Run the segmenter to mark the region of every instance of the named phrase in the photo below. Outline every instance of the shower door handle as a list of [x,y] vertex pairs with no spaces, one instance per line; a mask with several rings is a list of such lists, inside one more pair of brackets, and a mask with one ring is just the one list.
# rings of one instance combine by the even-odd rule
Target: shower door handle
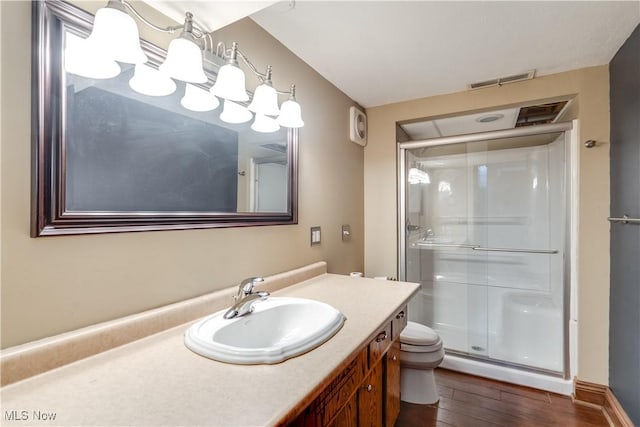
[[543,254],[557,254],[559,250],[544,250],[532,249],[510,248],[499,248],[476,246],[474,246],[470,249],[477,251],[497,252],[520,253]]
[[437,243],[421,242],[417,242],[416,245],[419,246],[425,247],[446,248],[456,248],[471,249],[475,249],[477,246],[465,244],[453,244]]

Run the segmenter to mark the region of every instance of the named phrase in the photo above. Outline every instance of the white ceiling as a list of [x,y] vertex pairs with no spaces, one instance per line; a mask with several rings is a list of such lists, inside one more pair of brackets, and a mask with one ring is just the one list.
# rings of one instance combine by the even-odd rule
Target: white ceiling
[[194,14],[194,20],[197,26],[205,31],[211,32],[252,14],[277,2],[277,0],[257,0],[253,1],[249,0],[236,1],[222,0],[209,1],[199,0],[145,0],[143,1],[175,21],[180,23],[184,22],[185,12],[190,12]]
[[536,69],[537,76],[608,63],[640,21],[640,1],[510,1],[447,2],[443,1],[285,1],[270,5],[271,1],[185,1],[147,0],[163,11],[173,9],[177,20],[186,9],[194,13],[196,21],[211,31],[249,14],[261,26],[327,79],[362,106],[369,107],[423,97],[466,90],[466,84]]
[[298,1],[292,10],[285,4],[276,4],[251,15],[254,20],[322,75],[365,108],[438,94],[464,91],[468,83],[537,69],[537,76],[595,65],[607,64],[640,21],[640,1],[615,2],[611,1],[579,2],[550,1],[534,2],[500,2],[362,1],[342,2]]

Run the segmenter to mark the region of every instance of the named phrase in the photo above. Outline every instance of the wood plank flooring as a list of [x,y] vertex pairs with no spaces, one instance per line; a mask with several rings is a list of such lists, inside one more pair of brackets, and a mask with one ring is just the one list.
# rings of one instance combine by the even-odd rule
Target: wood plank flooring
[[505,426],[530,427],[550,426],[573,427],[585,427],[608,426],[608,422],[600,410],[590,407],[573,403],[570,397],[478,377],[439,368],[436,371],[436,381],[440,398],[439,403],[434,405],[418,405],[402,402],[400,414],[395,427],[429,427],[433,426],[444,427],[456,426],[461,427]]

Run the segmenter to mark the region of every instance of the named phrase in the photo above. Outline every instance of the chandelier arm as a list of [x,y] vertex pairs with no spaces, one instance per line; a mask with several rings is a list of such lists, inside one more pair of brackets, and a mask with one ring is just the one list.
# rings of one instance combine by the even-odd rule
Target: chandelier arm
[[163,27],[158,26],[152,23],[142,16],[130,3],[125,0],[120,0],[123,5],[129,10],[142,22],[146,25],[155,30],[160,32],[172,34],[179,30],[184,28],[184,25]]
[[290,95],[290,99],[295,101],[296,86],[295,84],[291,84],[290,89],[289,91],[285,91],[277,90],[276,88],[276,92],[279,94]]
[[[214,53],[214,42],[213,38],[209,32],[205,32],[203,36],[207,41],[208,40],[209,51],[212,53]],[[205,40],[205,46],[207,43]]]
[[237,52],[240,57],[241,57],[243,61],[258,78],[262,83],[266,80],[267,76],[266,74],[260,73],[257,69],[242,52],[238,49],[237,48]]
[[[226,44],[222,41],[221,41],[217,43],[216,48],[215,54],[219,57],[223,59],[224,59],[225,56],[227,51]],[[213,43],[213,39],[211,39],[212,41]]]

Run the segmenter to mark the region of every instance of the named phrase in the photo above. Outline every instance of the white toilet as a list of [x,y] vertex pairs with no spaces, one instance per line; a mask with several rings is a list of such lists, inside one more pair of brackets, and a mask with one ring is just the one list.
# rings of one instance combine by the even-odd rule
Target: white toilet
[[442,361],[444,357],[444,351],[442,341],[438,334],[433,329],[418,323],[409,321],[406,327],[401,333],[400,340],[401,346],[400,351],[401,373],[401,400],[409,403],[424,404],[432,404],[440,401],[435,381],[434,370]]

